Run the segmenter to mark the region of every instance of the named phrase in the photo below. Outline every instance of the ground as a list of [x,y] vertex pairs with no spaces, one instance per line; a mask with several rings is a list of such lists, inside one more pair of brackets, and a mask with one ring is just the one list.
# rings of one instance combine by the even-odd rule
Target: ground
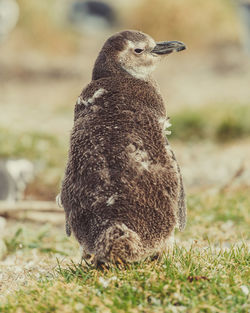
[[248,190],[241,190],[228,193],[211,193],[205,192],[188,196],[188,222],[186,230],[182,233],[176,231],[176,243],[174,252],[167,255],[160,260],[148,260],[122,268],[112,268],[104,271],[95,269],[83,261],[80,266],[78,248],[74,238],[68,239],[64,233],[63,225],[39,224],[8,221],[4,238],[8,250],[7,257],[0,262],[1,291],[0,302],[0,312],[23,312],[27,313],[40,312],[219,312],[246,312],[250,309],[249,294],[249,255],[248,251],[249,243],[249,218],[248,214],[249,202]]

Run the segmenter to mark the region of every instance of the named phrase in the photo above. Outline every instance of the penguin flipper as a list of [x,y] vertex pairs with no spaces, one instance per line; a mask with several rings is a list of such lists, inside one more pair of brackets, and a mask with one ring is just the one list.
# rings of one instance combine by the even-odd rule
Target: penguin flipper
[[69,220],[69,215],[67,211],[66,213],[67,209],[66,211],[62,204],[61,195],[61,193],[59,193],[56,197],[56,202],[58,206],[59,207],[64,208],[64,210],[66,214],[66,218],[65,227],[66,234],[69,238],[71,235],[71,228],[68,218]]
[[65,225],[66,236],[67,235],[69,238],[71,235],[71,227],[68,220],[66,220]]
[[170,150],[173,161],[176,163],[177,169],[177,173],[179,177],[180,189],[178,200],[178,208],[177,215],[178,223],[178,227],[180,231],[183,231],[186,225],[186,218],[187,212],[186,203],[185,192],[184,187],[183,180],[180,168],[174,153],[169,144],[167,138],[166,139],[166,145],[168,148],[168,150]]
[[185,193],[182,176],[180,170],[179,166],[178,165],[178,172],[180,176],[180,190],[178,202],[178,212],[177,216],[178,218],[178,222],[179,230],[182,231],[183,231],[186,225],[186,220],[187,210],[185,197]]

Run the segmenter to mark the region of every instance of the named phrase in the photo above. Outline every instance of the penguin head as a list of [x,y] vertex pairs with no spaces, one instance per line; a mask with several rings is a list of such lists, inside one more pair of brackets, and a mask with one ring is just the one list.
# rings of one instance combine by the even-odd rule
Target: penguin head
[[93,80],[94,78],[95,67],[101,67],[105,72],[105,66],[108,73],[112,75],[110,71],[113,71],[113,75],[118,72],[121,74],[124,71],[136,78],[146,80],[148,79],[158,63],[162,58],[162,57],[171,53],[174,51],[180,51],[186,49],[186,47],[182,42],[176,41],[171,41],[155,42],[153,38],[146,34],[135,30],[127,30],[115,34],[107,40],[102,49],[96,62],[93,74]]

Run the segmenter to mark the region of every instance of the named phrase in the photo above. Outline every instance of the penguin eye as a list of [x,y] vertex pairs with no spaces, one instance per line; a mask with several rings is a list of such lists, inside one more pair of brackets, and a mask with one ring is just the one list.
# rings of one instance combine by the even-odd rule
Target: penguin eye
[[137,48],[133,50],[138,54],[142,53],[144,50],[142,49]]

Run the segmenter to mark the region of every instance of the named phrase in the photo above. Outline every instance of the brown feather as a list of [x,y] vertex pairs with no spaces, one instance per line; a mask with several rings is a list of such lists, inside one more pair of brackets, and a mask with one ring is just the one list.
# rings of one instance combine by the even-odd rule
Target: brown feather
[[127,31],[114,36],[106,42],[96,62],[93,72],[93,81],[83,90],[75,108],[74,125],[71,136],[70,143],[69,157],[61,190],[61,201],[66,213],[67,230],[70,234],[69,227],[87,254],[95,254],[95,261],[114,262],[118,259],[131,262],[162,251],[166,248],[168,239],[173,233],[174,228],[178,222],[182,230],[185,225],[185,207],[184,194],[181,175],[177,162],[165,138],[159,119],[166,116],[164,102],[155,85],[151,80],[136,79],[120,66],[117,57],[126,45],[127,40],[145,40],[145,35],[139,32]]

